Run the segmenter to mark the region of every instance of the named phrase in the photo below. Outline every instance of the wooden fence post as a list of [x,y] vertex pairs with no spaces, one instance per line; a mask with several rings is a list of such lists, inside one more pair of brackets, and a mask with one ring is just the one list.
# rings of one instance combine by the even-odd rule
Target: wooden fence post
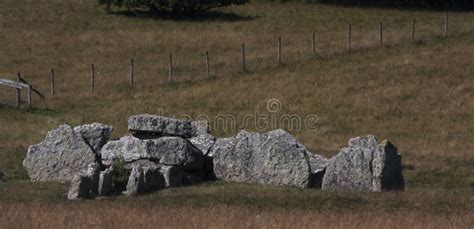
[[246,68],[245,57],[245,45],[246,44],[242,43],[241,51],[242,57],[241,55],[242,61],[242,71],[245,72],[246,72]]
[[[21,90],[22,89],[18,88],[16,90],[16,105],[17,109],[20,109],[21,107]],[[17,76],[17,81],[18,83],[22,81],[20,81],[21,75],[19,72]]]
[[50,90],[51,96],[54,96],[55,94],[55,88],[54,69],[51,69],[50,78]]
[[446,39],[448,36],[449,19],[448,11],[449,10],[446,10],[445,15],[444,30],[444,35]]
[[281,51],[282,48],[281,37],[278,37],[278,65],[280,66],[282,63],[282,51],[281,53],[282,49]]
[[32,90],[32,86],[30,85],[28,85],[28,104],[29,108],[32,108],[32,92],[31,94]]
[[134,59],[132,58],[130,62],[130,75],[129,73],[130,80],[129,78],[130,87],[133,87],[134,83]]
[[172,58],[172,54],[169,54],[169,74],[168,78],[169,82],[173,82],[173,69]]
[[95,86],[95,67],[93,63],[91,66],[91,91],[94,92]]
[[351,51],[352,47],[352,24],[349,24],[348,27],[348,50]]
[[312,35],[311,43],[312,45],[312,54],[315,59],[316,56],[316,52],[315,37],[315,33],[313,30]]
[[416,18],[414,18],[412,24],[412,41],[415,42],[415,30],[416,22]]
[[381,21],[379,25],[380,39],[380,47],[383,47],[383,24]]
[[209,60],[209,54],[207,50],[205,53],[205,62],[206,74],[206,78],[209,78],[210,77],[210,73]]

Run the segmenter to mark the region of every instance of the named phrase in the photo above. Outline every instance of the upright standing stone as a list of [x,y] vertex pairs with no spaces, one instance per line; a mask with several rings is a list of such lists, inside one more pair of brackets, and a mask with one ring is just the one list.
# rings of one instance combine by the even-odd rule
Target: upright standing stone
[[142,169],[138,168],[133,168],[130,173],[129,179],[126,188],[125,194],[128,195],[134,195],[144,193],[145,191],[144,174]]
[[97,162],[95,153],[84,140],[80,133],[75,132],[69,125],[62,125],[61,126],[48,132],[44,141],[36,145],[33,145],[29,147],[27,155],[23,162],[23,165],[27,171],[32,181],[57,181],[64,182],[71,181],[74,175],[81,172],[90,164]]
[[112,193],[113,191],[113,187],[114,171],[112,167],[110,167],[105,170],[100,172],[99,182],[98,189],[98,195],[101,196],[106,196]]
[[98,195],[99,177],[100,171],[98,165],[94,163],[89,165],[87,169],[82,172],[75,175],[72,180],[68,194],[68,199],[72,200],[79,199],[94,198]]
[[404,185],[403,177],[401,171],[401,159],[395,147],[390,143],[386,141],[379,145],[378,140],[372,135],[358,137],[351,139],[348,147],[341,149],[339,154],[330,159],[322,184],[322,189],[326,190],[349,191],[366,191],[398,190],[403,189]]

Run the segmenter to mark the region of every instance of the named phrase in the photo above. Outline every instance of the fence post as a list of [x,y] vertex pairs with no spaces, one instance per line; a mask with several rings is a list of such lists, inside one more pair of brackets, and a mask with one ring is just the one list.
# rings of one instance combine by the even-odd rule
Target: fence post
[[[17,88],[16,91],[16,105],[17,109],[20,109],[21,99],[21,89]],[[18,73],[17,78],[17,82],[20,82],[21,75],[22,74]]]
[[134,83],[134,59],[132,58],[130,62],[130,75],[129,73],[130,80],[129,78],[130,87],[133,87]]
[[169,82],[173,82],[173,71],[172,58],[172,54],[169,54],[169,74],[168,78]]
[[206,74],[206,78],[209,78],[210,77],[210,73],[209,60],[209,54],[207,50],[205,53],[205,62]]
[[349,24],[348,27],[348,48],[350,52],[352,48],[352,24]]
[[245,72],[246,72],[246,68],[245,57],[245,45],[246,44],[242,43],[241,51],[242,57],[242,71]]
[[50,90],[51,96],[54,96],[55,94],[55,88],[54,69],[51,69],[50,78]]
[[412,24],[412,40],[414,43],[415,39],[415,32],[416,18],[414,18]]
[[380,39],[380,47],[383,47],[383,24],[381,21],[379,25]]
[[91,66],[91,91],[94,92],[95,86],[95,67],[93,63]]
[[278,65],[280,66],[282,63],[282,55],[281,51],[282,47],[280,46],[282,46],[281,41],[281,37],[278,37]]
[[32,92],[31,94],[32,90],[32,86],[30,85],[28,85],[28,104],[29,108],[32,108]]
[[446,39],[448,36],[449,19],[448,16],[449,18],[448,14],[448,10],[446,10],[445,15],[445,19],[444,28],[445,26],[444,31],[444,35]]
[[313,57],[316,57],[316,53],[315,38],[315,33],[313,30],[312,35],[312,41],[311,39],[312,45],[312,53]]

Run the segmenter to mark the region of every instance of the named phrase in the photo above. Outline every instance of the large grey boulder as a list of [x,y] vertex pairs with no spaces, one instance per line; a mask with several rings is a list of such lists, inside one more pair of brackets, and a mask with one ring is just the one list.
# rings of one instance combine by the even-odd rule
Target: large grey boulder
[[132,136],[126,136],[117,141],[110,141],[101,149],[102,163],[107,166],[111,165],[115,158],[123,158],[125,162],[129,163],[137,160],[146,159],[154,162],[158,164],[182,166],[186,169],[195,170],[203,169],[203,154],[193,146],[186,140],[178,137],[163,137],[155,139],[139,139]]
[[217,178],[226,181],[259,183],[267,185],[279,185],[301,187],[310,187],[311,172],[308,158],[310,153],[306,148],[287,132],[283,130],[274,130],[265,134],[253,133],[242,131],[237,134],[234,138],[218,139],[214,145],[211,151],[214,161],[214,171]]
[[75,127],[73,131],[80,133],[83,138],[88,145],[92,148],[97,155],[99,155],[101,149],[107,142],[108,141],[113,130],[113,128],[114,127],[99,123],[93,123],[91,124],[83,125]]
[[155,115],[142,114],[129,117],[128,122],[128,130],[133,132],[138,137],[148,138],[146,136],[178,136],[186,138],[190,138],[194,136],[196,131],[196,127],[192,125],[191,121],[174,119]]
[[387,141],[380,144],[375,136],[370,135],[354,138],[349,141],[349,146],[342,149],[337,155],[330,159],[323,179],[322,190],[352,191],[364,191],[403,190],[404,184],[401,168],[401,158],[396,149],[392,144]]
[[69,125],[61,125],[61,126],[48,132],[44,141],[36,145],[30,146],[28,150],[27,155],[23,162],[23,165],[27,171],[32,181],[61,181],[59,182],[71,181],[73,177],[84,169],[90,164],[96,162],[96,155],[93,150],[84,140],[81,134],[75,131]]
[[70,187],[68,194],[68,199],[73,200],[79,199],[94,198],[98,195],[99,180],[100,172],[99,166],[95,163],[88,165],[87,169],[79,173],[74,176],[71,182]]

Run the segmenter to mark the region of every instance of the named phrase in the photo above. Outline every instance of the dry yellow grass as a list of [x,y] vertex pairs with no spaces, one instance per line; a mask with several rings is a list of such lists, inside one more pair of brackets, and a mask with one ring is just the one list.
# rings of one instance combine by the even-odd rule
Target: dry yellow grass
[[144,207],[135,205],[111,204],[106,203],[96,204],[87,203],[58,205],[27,203],[0,204],[0,227],[5,228],[444,228],[471,228],[474,223],[474,213],[464,213],[460,215],[448,214],[437,215],[428,213],[407,211],[401,212],[360,212],[348,211],[334,212],[290,210],[273,210],[267,211],[251,208],[243,208],[223,206],[218,206],[211,208],[171,207],[150,206]]
[[[0,183],[0,227],[67,227],[104,226],[174,227],[178,221],[184,227],[238,227],[242,224],[249,227],[382,227],[459,228],[473,226],[474,148],[474,86],[472,60],[474,56],[473,12],[451,13],[450,39],[440,39],[443,29],[443,13],[428,11],[402,11],[383,9],[342,8],[313,4],[290,3],[282,4],[258,2],[223,10],[238,14],[243,18],[199,21],[175,21],[107,15],[93,1],[54,0],[46,1],[6,0],[0,3],[0,76],[13,79],[20,70],[27,80],[45,92],[49,90],[48,74],[51,67],[56,69],[57,96],[41,102],[34,98],[37,109],[20,111],[8,106],[0,106],[0,169],[11,179],[26,179],[26,174],[20,165],[28,146],[41,141],[46,131],[63,123],[74,125],[93,122],[103,122],[115,126],[114,139],[126,133],[126,117],[139,113],[160,113],[170,116],[209,116],[213,125],[212,132],[219,136],[230,136],[236,131],[214,123],[215,118],[222,115],[232,115],[240,126],[245,115],[257,113],[271,116],[266,107],[267,100],[275,98],[282,102],[282,111],[276,115],[293,114],[302,117],[315,114],[318,118],[317,132],[303,128],[289,131],[313,151],[331,156],[353,136],[371,133],[392,140],[402,153],[408,192],[393,195],[387,194],[373,197],[357,196],[349,200],[339,197],[346,194],[317,193],[300,193],[296,190],[268,192],[257,188],[244,191],[232,185],[224,185],[221,190],[206,186],[188,191],[171,190],[125,203],[110,201],[63,203],[63,190],[40,184]],[[167,85],[167,55],[173,52],[178,84]],[[128,62],[133,56],[136,64],[136,85],[132,90],[127,86]],[[378,20],[384,21],[387,48],[376,48]],[[282,36],[285,67],[276,67],[276,38]],[[213,79],[205,80],[202,53],[209,49]],[[354,25],[354,52],[345,53],[348,22]],[[240,44],[246,42],[248,73],[242,73],[239,66]],[[89,89],[89,64],[95,64],[97,71],[96,93],[92,94]],[[311,58],[310,39],[311,31],[316,31],[318,60]],[[411,19],[417,17],[418,43],[410,43]],[[312,197],[307,201],[322,202],[324,207],[300,208],[293,205],[304,205],[305,194]],[[226,193],[226,197],[211,195],[215,202],[207,203],[206,195],[196,196],[202,188],[205,192]],[[354,201],[364,207],[326,209],[327,206],[345,205]],[[194,199],[205,206],[186,206]],[[260,129],[251,123],[244,128],[251,130]],[[229,189],[238,190],[228,193],[222,191]],[[0,102],[7,102],[3,96]]]

